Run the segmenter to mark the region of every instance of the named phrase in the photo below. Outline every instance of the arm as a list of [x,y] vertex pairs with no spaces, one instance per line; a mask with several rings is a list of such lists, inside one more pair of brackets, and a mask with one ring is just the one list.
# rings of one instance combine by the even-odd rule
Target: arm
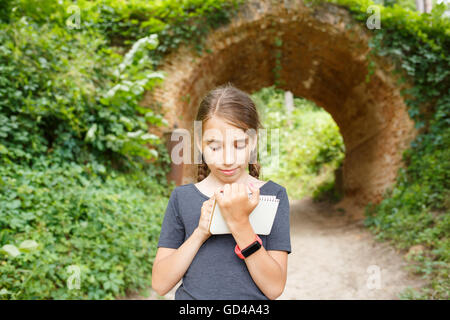
[[[285,286],[287,275],[287,257],[288,255],[286,251],[280,251],[272,250],[268,251],[262,246],[260,249],[244,260],[252,278],[261,291],[270,299],[275,299],[281,295]],[[248,218],[245,222],[237,224],[230,224],[230,229],[239,247],[240,248],[244,248],[251,244],[255,238],[255,234]]]
[[202,208],[198,227],[194,231],[188,239],[179,247],[177,249],[160,247],[157,251],[152,270],[152,289],[162,296],[168,293],[180,280],[186,272],[199,249],[202,245],[209,237],[211,235],[208,229],[212,206],[214,200],[213,198],[204,202]]
[[185,273],[199,249],[206,239],[202,232],[197,228],[192,234],[178,249],[168,248],[158,248],[154,262],[152,272],[152,289],[161,296],[166,294],[178,283]]

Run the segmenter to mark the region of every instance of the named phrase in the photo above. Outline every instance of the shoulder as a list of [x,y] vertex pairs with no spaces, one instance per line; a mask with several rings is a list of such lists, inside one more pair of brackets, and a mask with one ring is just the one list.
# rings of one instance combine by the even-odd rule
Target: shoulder
[[269,180],[263,185],[267,184],[267,189],[270,189],[270,192],[277,195],[277,198],[284,197],[286,196],[287,198],[287,192],[285,187],[278,183],[272,180]]
[[274,190],[275,190],[279,191],[285,189],[283,186],[274,181],[270,179],[266,181],[260,180],[254,177],[250,176],[250,182],[254,183],[256,186],[260,188],[264,186],[264,188],[270,188],[272,192]]
[[175,199],[173,200],[185,198],[187,197],[190,198],[196,193],[195,188],[192,188],[192,183],[190,183],[186,184],[177,186],[172,190],[170,197]]
[[187,183],[189,184],[180,185],[175,187],[172,192],[181,193],[186,192],[190,190],[191,183]]
[[171,192],[170,195],[168,202],[168,205],[172,207],[177,213],[181,212],[183,206],[181,205],[190,199],[192,199],[192,191],[188,183],[187,185],[182,185],[174,187]]

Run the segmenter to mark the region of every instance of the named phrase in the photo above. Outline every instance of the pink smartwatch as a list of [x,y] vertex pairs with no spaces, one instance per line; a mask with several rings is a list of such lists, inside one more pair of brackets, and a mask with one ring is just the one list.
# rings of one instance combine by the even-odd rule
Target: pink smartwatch
[[236,244],[235,248],[235,252],[238,256],[239,258],[244,259],[246,258],[255,252],[259,249],[260,249],[262,245],[262,241],[256,233],[255,241],[245,248],[241,250],[237,244]]

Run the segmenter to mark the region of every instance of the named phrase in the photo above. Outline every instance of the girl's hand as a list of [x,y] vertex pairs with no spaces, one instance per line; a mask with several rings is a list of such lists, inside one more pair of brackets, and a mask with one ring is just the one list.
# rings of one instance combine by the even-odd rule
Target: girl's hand
[[[235,226],[244,224],[248,222],[250,213],[255,209],[259,202],[259,197],[260,193],[259,189],[251,184],[249,184],[249,188],[252,193],[251,199],[248,196],[248,192],[245,184],[231,183],[233,184],[225,184],[223,189],[218,189],[214,194],[220,209],[222,215],[229,228],[231,229]],[[219,192],[223,190],[223,195]]]
[[214,196],[207,200],[205,201],[202,206],[201,211],[198,227],[197,226],[198,233],[200,233],[202,237],[205,241],[211,236],[211,234],[209,230],[209,226],[211,217],[212,210],[214,202]]

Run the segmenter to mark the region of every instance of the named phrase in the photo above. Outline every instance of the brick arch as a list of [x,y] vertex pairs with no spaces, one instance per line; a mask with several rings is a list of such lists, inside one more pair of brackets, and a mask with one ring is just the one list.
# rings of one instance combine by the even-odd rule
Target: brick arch
[[[273,6],[269,0],[246,4],[229,24],[210,33],[205,43],[210,52],[199,56],[186,47],[182,47],[166,57],[160,69],[167,74],[164,83],[151,93],[147,93],[144,101],[157,101],[163,106],[169,125],[169,133],[175,128],[186,128],[192,132],[194,119],[200,101],[207,92],[218,85],[229,82],[249,93],[274,84],[278,80],[275,71],[277,49],[281,54],[279,61],[282,67],[278,75],[279,87],[313,101],[331,114],[339,127],[345,143],[346,153],[342,171],[344,198],[340,205],[345,208],[357,209],[360,217],[364,204],[380,202],[383,193],[395,180],[397,171],[402,165],[401,154],[417,133],[411,120],[392,71],[393,67],[389,61],[377,58],[375,71],[369,83],[366,83],[369,30],[358,24],[354,23],[345,9],[331,4],[326,4],[314,9],[306,7],[300,1],[284,1],[284,5]],[[178,178],[177,183],[182,184],[196,181],[196,165],[184,165],[180,167],[173,166],[172,177]],[[275,36],[283,41],[280,47],[275,42]]]

